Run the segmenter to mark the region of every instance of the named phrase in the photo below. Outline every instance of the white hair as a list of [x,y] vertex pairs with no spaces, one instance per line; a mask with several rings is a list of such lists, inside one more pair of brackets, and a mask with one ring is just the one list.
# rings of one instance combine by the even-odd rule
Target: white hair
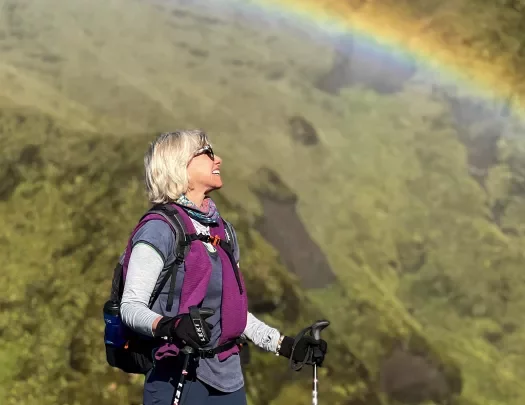
[[157,139],[150,144],[149,148],[144,157],[145,180],[145,184],[148,197],[151,203],[165,203],[177,200],[183,194],[187,192],[189,185],[189,179],[187,170],[187,166],[197,150],[209,144],[206,133],[200,130],[180,130],[180,131],[161,133]]

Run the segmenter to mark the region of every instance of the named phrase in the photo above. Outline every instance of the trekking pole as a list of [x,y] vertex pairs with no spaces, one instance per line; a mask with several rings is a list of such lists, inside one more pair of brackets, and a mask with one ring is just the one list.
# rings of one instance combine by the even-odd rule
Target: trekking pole
[[185,346],[181,351],[185,356],[183,362],[182,372],[177,386],[176,391],[174,396],[173,405],[179,405],[180,398],[181,396],[182,390],[186,376],[188,373],[188,367],[191,356],[194,352],[193,348],[189,346]]
[[[210,308],[200,308],[196,306],[189,307],[189,312],[195,331],[199,338],[202,345],[209,343],[209,338],[204,331],[204,325],[205,319],[213,315],[216,312]],[[179,351],[185,355],[183,362],[182,372],[172,401],[173,405],[179,405],[183,387],[188,371],[189,361],[196,350],[190,346],[186,345]]]
[[[311,333],[315,340],[319,340],[321,331],[328,326],[330,322],[326,320],[321,320],[314,323],[311,327]],[[312,401],[312,405],[318,405],[318,392],[317,365],[318,364],[314,363],[313,368],[313,380]]]

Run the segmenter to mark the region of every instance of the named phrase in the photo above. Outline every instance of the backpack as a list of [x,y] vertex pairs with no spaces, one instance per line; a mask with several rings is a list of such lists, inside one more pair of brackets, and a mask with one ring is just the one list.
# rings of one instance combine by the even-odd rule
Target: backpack
[[[118,261],[114,269],[110,297],[104,306],[104,313],[105,325],[104,336],[107,362],[110,366],[131,374],[146,374],[153,366],[153,351],[167,341],[163,339],[145,336],[135,332],[122,323],[120,316],[120,307],[124,286],[132,239],[136,232],[149,220],[160,219],[169,224],[175,235],[174,252],[176,258],[173,264],[168,267],[163,268],[149,301],[150,310],[168,281],[171,279],[166,307],[169,312],[172,308],[174,297],[176,278],[179,267],[184,261],[192,242],[196,240],[206,240],[207,236],[187,233],[182,219],[176,209],[166,204],[157,204],[149,209],[141,218],[129,238],[122,262]],[[227,240],[220,243],[221,247],[233,258],[233,246],[235,242],[231,225],[223,219]]]

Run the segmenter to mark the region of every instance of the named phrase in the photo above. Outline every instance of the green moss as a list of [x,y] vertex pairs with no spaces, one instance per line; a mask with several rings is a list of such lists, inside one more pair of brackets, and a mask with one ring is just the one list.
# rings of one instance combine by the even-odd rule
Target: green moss
[[[278,29],[279,41],[270,41],[270,34],[242,24],[203,23],[200,16],[176,5],[185,22],[174,23],[175,14],[161,12],[140,2],[70,2],[8,2],[0,20],[0,45],[5,51],[0,66],[3,97],[0,101],[0,257],[4,258],[0,291],[0,361],[0,403],[34,405],[140,403],[142,380],[110,369],[105,363],[101,307],[109,292],[112,268],[138,218],[147,207],[142,187],[142,154],[157,130],[199,126],[208,129],[216,150],[223,157],[224,189],[214,195],[223,215],[235,224],[241,246],[241,262],[252,305],[275,307],[273,311],[256,313],[261,319],[292,335],[317,318],[327,317],[332,323],[323,336],[330,342],[330,351],[320,377],[323,404],[394,404],[379,392],[382,364],[398,346],[435,364],[452,387],[462,386],[462,395],[452,401],[457,405],[522,405],[525,394],[523,388],[524,330],[520,322],[525,306],[523,284],[523,140],[513,138],[500,145],[498,166],[490,168],[484,189],[469,174],[465,140],[474,141],[482,124],[459,135],[444,105],[420,91],[407,89],[398,95],[380,96],[366,89],[347,89],[334,98],[311,87],[312,74],[326,70],[330,49],[295,36],[285,24]],[[270,194],[274,199],[297,202],[297,211],[311,236],[327,256],[339,283],[324,290],[304,291],[282,263],[276,250],[252,226],[261,212],[258,193]],[[285,360],[253,348],[253,361],[245,370],[250,404],[301,404],[310,400],[310,368],[296,374],[287,370]],[[313,147],[298,146],[288,134],[290,116],[306,116],[319,133],[320,144]],[[207,37],[207,56],[184,49],[202,49],[202,37]],[[277,65],[283,73],[278,80],[267,78]],[[503,206],[498,221],[494,221],[495,206]]]

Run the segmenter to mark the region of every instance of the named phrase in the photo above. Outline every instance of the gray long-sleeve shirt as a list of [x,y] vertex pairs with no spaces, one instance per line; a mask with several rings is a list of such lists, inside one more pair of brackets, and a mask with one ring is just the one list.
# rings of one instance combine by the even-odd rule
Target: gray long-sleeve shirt
[[[132,250],[121,305],[121,315],[124,323],[133,330],[144,335],[153,336],[152,324],[160,315],[149,309],[148,304],[155,285],[164,265],[162,258],[153,247],[147,244],[139,242]],[[257,345],[265,350],[275,352],[280,333],[277,329],[273,328],[256,318],[253,314],[249,312],[246,327],[243,335]]]
[[[152,324],[160,315],[148,307],[149,300],[162,270],[165,266],[169,256],[173,250],[174,237],[168,224],[158,220],[154,220],[149,222],[141,228],[134,239],[134,246],[131,253],[121,305],[121,315],[124,323],[134,331],[149,336],[153,336]],[[255,344],[265,350],[273,352],[276,350],[280,334],[278,330],[269,326],[258,319],[252,314],[248,312],[247,323],[243,335]],[[219,386],[220,382],[224,380],[221,376],[213,374],[221,373],[220,369],[211,364],[208,370],[203,373],[202,379],[219,389],[228,390],[238,389],[238,385],[242,384],[242,380],[234,383],[229,387]],[[209,228],[193,220],[197,233],[209,234]],[[237,261],[239,257],[238,246],[235,254]]]

